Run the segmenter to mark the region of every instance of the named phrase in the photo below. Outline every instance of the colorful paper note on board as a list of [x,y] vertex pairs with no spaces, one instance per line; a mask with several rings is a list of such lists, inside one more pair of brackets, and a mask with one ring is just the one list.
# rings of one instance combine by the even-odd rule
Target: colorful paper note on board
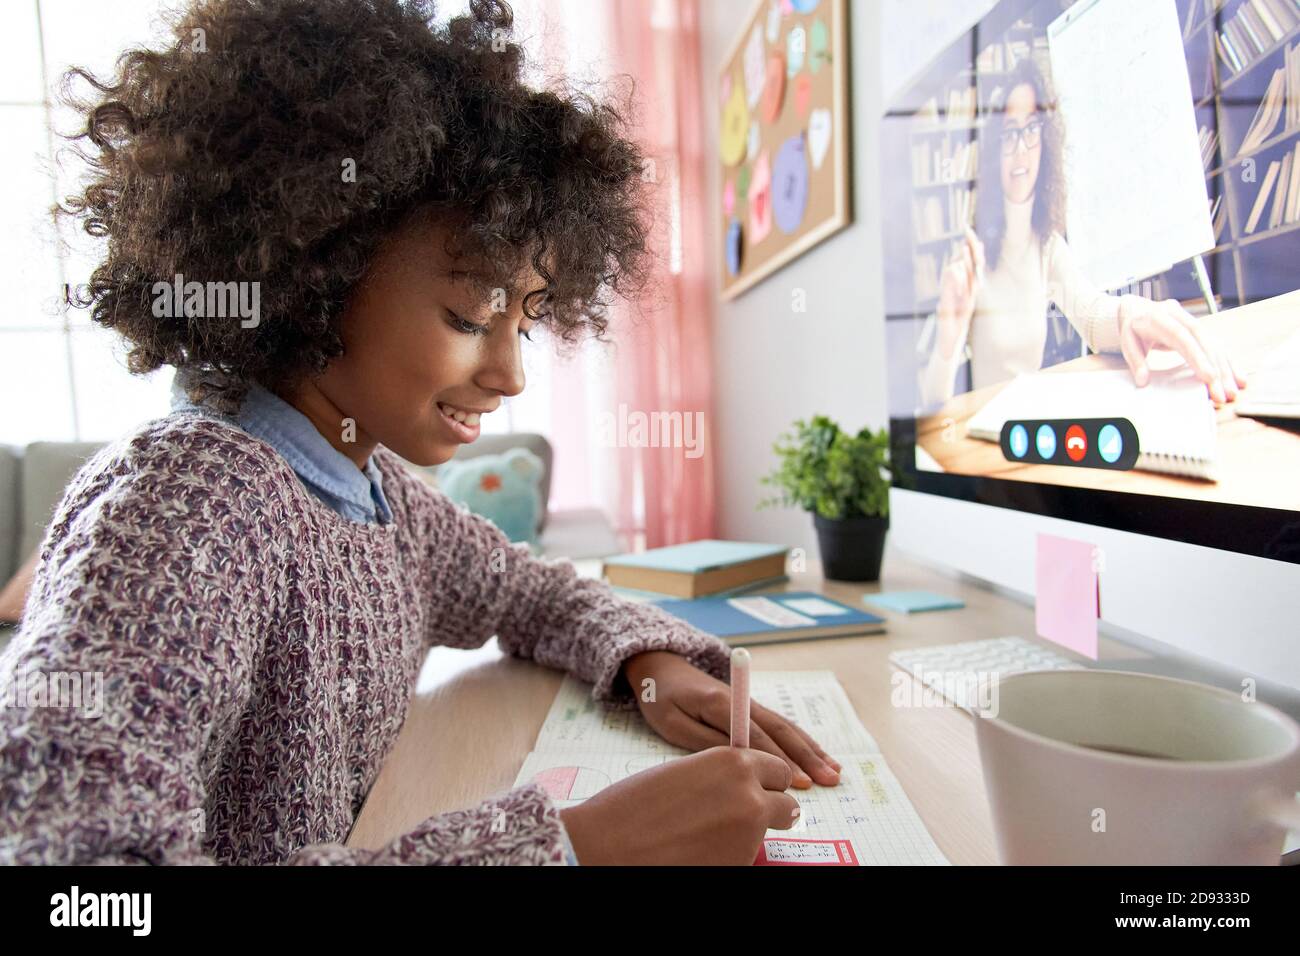
[[1038,635],[1094,660],[1098,658],[1098,641],[1097,622],[1099,607],[1098,579],[1094,558],[1095,547],[1090,543],[1039,533],[1037,540],[1036,571],[1036,631]]
[[761,116],[764,122],[769,124],[775,122],[780,113],[784,97],[785,75],[784,61],[780,53],[773,53],[768,59],[765,84],[760,109]]
[[797,114],[801,118],[806,118],[811,105],[812,87],[811,78],[805,73],[801,73],[796,79],[794,89],[794,97]]
[[747,195],[749,211],[749,240],[751,244],[760,243],[770,233],[772,225],[771,190],[771,175],[768,154],[764,150],[755,164]]
[[803,26],[794,26],[787,37],[786,54],[787,67],[789,76],[793,77],[803,68],[807,46],[807,34]]
[[773,173],[772,205],[776,224],[786,234],[793,233],[799,226],[803,219],[808,197],[808,167],[803,136],[798,135],[788,139],[782,146],[777,156]]
[[740,222],[732,220],[728,228],[726,239],[726,262],[729,273],[734,276],[740,271],[742,259],[742,245],[743,231]]
[[819,109],[813,111],[809,121],[808,134],[808,144],[814,169],[820,169],[825,159],[830,144],[832,132],[832,113],[826,109]]
[[826,25],[820,18],[813,22],[810,41],[811,45],[810,68],[813,73],[817,73],[829,59],[829,37]]
[[[849,204],[850,172],[847,109],[847,13],[850,0],[813,0],[796,4],[788,0],[754,0],[750,13],[738,24],[718,77],[731,77],[721,91],[727,94],[722,114],[732,113],[722,130],[726,140],[715,163],[718,171],[719,260],[722,298],[733,299],[791,260],[806,254],[851,220]],[[738,273],[731,270],[725,238],[734,218],[743,226],[743,252]],[[735,90],[743,91],[745,131],[743,152],[736,141],[737,122],[742,114]],[[794,148],[785,145],[802,136],[802,163],[790,165]],[[734,197],[723,194],[728,182],[734,183]],[[784,146],[787,168],[777,167]]]
[[763,37],[759,25],[755,22],[744,51],[743,65],[747,104],[751,110],[755,107],[763,91],[766,64],[765,63]]
[[730,96],[723,111],[720,141],[720,151],[723,162],[728,166],[734,166],[741,162],[745,155],[749,118],[749,112],[745,102],[744,93],[738,84],[733,84]]

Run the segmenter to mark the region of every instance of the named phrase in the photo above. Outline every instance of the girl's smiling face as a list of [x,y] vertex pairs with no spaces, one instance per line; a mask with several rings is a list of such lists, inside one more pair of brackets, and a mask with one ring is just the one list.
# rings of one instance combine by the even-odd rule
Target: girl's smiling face
[[451,227],[419,216],[398,230],[380,247],[342,315],[341,329],[345,353],[331,361],[324,373],[305,382],[285,397],[305,414],[337,449],[362,467],[378,443],[418,466],[437,465],[450,459],[460,445],[479,436],[478,416],[496,411],[504,398],[520,394],[525,386],[520,343],[535,323],[523,314],[523,293],[544,285],[534,273],[532,285],[523,285],[519,276],[511,288],[495,287],[485,270],[475,268],[476,262],[456,258],[446,249]]

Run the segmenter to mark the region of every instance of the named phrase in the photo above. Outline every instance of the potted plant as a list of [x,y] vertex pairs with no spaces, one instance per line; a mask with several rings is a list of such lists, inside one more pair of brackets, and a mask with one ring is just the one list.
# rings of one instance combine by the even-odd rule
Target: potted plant
[[841,430],[837,424],[824,415],[815,415],[810,422],[795,421],[792,434],[783,433],[772,448],[780,460],[777,468],[759,482],[779,489],[777,495],[760,500],[759,507],[796,505],[813,514],[825,578],[846,581],[878,581],[888,523],[890,454],[888,431],[864,428],[855,435]]

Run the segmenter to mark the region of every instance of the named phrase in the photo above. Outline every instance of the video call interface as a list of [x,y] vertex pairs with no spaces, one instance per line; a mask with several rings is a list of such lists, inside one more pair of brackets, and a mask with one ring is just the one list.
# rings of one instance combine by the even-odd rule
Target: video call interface
[[916,471],[940,472],[1300,511],[1300,192],[1300,0],[1252,0],[1223,9],[1211,0],[1159,0],[1138,4],[1107,0],[1003,0],[967,36],[936,58],[887,110],[882,148],[883,178],[909,187],[883,190],[891,418],[915,420]]

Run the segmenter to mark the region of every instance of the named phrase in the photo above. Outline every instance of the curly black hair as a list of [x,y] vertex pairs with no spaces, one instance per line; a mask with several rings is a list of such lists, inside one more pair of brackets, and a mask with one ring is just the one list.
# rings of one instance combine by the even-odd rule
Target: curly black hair
[[[627,295],[644,283],[648,253],[642,151],[627,134],[628,109],[577,91],[532,88],[523,81],[524,50],[510,39],[514,14],[501,0],[472,0],[470,12],[439,25],[427,0],[200,0],[170,19],[171,33],[164,49],[128,49],[107,82],[78,67],[64,75],[64,97],[86,118],[75,150],[92,170],[85,187],[55,208],[107,243],[105,255],[76,304],[129,339],[128,368],[141,374],[168,364],[190,372],[214,372],[221,406],[236,404],[252,381],[274,387],[317,373],[344,350],[338,324],[345,305],[381,241],[412,216],[432,210],[457,222],[454,252],[491,265],[504,280],[530,265],[546,286],[528,291],[524,311],[565,342],[605,335],[611,294]],[[155,315],[153,286],[179,275],[202,282],[259,282],[261,322],[254,329],[232,320]],[[85,98],[72,92],[82,80],[94,88]]]

